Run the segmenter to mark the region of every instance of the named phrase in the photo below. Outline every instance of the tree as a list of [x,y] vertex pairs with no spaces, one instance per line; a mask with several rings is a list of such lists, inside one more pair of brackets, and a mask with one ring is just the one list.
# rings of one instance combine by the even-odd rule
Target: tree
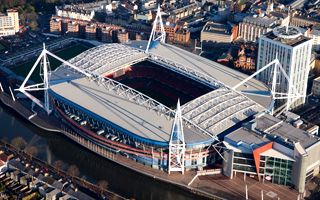
[[36,31],[38,29],[38,25],[37,21],[33,20],[34,21],[30,21],[29,26],[31,29],[31,30]]
[[27,4],[26,3],[26,1],[24,0],[0,0],[0,12],[4,12],[7,9],[19,6]]
[[70,166],[67,171],[68,174],[72,176],[79,176],[80,172],[77,166],[75,165],[70,165]]
[[26,147],[25,152],[30,155],[33,156],[37,156],[38,154],[38,148],[35,146],[31,146],[29,147],[30,146]]
[[96,185],[97,185],[100,190],[100,194],[102,198],[104,195],[104,191],[108,189],[109,185],[109,183],[105,180],[102,180],[98,181]]
[[62,160],[56,160],[53,164],[53,166],[57,169],[62,170],[63,164],[64,164]]
[[27,143],[23,138],[19,136],[20,137],[16,137],[12,139],[11,144],[12,145],[17,148],[17,149],[22,150],[26,147]]
[[104,180],[101,180],[97,182],[97,186],[102,190],[107,190],[109,186],[109,185],[108,181]]

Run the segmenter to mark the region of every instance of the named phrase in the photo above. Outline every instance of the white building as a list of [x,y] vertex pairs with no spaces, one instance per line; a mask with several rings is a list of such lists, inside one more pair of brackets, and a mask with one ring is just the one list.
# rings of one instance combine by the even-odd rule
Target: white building
[[81,9],[77,7],[66,5],[68,6],[66,6],[62,8],[56,6],[56,15],[60,17],[75,19],[79,20],[90,21],[94,18],[95,12],[94,10],[87,10]]
[[315,27],[311,29],[310,29],[307,34],[309,38],[311,38],[313,42],[313,49],[317,51],[320,50],[320,29],[319,27]]
[[231,25],[227,25],[213,22],[207,22],[205,26],[203,28],[201,32],[200,37],[201,42],[211,42],[226,43],[230,43],[236,38],[236,34],[234,33],[233,28]]
[[[278,27],[273,30],[260,37],[259,42],[259,46],[257,62],[257,71],[272,61],[276,58],[278,58],[284,70],[288,74],[289,82],[282,73],[278,71],[277,76],[277,92],[286,93],[290,95],[297,96],[301,95],[304,97],[296,98],[291,98],[286,101],[281,101],[278,103],[282,104],[286,103],[286,108],[291,109],[295,108],[305,103],[305,99],[307,88],[308,75],[310,70],[310,64],[312,44],[312,40],[302,35],[299,29],[295,27]],[[257,78],[264,82],[271,87],[274,67],[272,67],[259,74]]]
[[314,96],[320,97],[320,76],[318,77],[317,78],[313,80],[312,93]]
[[0,37],[3,36],[15,35],[15,33],[19,32],[19,16],[17,11],[16,10],[10,9],[11,10],[7,10],[7,14],[0,14]]
[[272,30],[276,27],[280,25],[287,25],[289,21],[287,16],[276,17],[271,15],[268,16],[263,14],[258,15],[250,16],[245,17],[241,23],[239,23],[239,37],[244,39],[246,41],[250,41],[255,42],[262,35]]

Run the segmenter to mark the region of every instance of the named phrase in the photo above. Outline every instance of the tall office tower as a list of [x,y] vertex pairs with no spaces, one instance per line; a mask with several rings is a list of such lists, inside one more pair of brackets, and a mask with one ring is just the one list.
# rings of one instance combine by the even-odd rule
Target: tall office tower
[[[274,60],[276,58],[278,58],[284,70],[288,76],[289,80],[286,79],[283,73],[281,73],[278,69],[276,77],[277,77],[276,92],[282,93],[286,93],[290,95],[302,95],[305,97],[295,98],[290,98],[286,100],[277,101],[278,104],[286,105],[286,109],[293,109],[304,104],[307,91],[308,76],[310,68],[311,51],[312,45],[312,40],[302,35],[298,28],[289,26],[290,27],[285,26],[283,27],[278,27],[271,31],[260,37],[257,64],[257,71]],[[261,73],[256,77],[271,87],[272,86],[274,67],[270,67]]]

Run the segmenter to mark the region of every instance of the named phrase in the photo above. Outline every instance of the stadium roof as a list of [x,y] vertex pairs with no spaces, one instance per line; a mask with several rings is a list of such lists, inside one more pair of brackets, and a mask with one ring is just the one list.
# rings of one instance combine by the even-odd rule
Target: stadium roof
[[[208,84],[212,87],[218,88],[226,86],[230,88],[235,86],[243,80],[248,77],[247,75],[207,59],[174,46],[166,44],[161,44],[151,49],[149,55],[144,52],[146,44],[145,41],[141,41],[130,44],[130,46],[119,44],[109,44],[98,46],[84,52],[68,61],[78,67],[89,71],[98,75],[104,75],[112,73],[120,69],[145,60],[151,61],[188,76]],[[251,79],[237,89],[242,92],[247,96],[264,107],[269,108],[271,101],[271,95],[266,85],[263,83],[255,79]]]
[[[233,69],[229,68],[218,63],[205,58],[182,49],[171,45],[165,44],[161,44],[155,48],[151,49],[151,53],[159,57],[164,57],[188,68],[201,73],[212,78],[221,83],[226,87],[231,88],[235,86],[249,76]],[[269,90],[265,84],[261,82],[256,79],[251,79],[243,85],[237,88],[237,90],[242,92],[251,99],[258,103],[264,107],[269,109],[272,99]]]
[[[155,141],[163,142],[167,143],[169,140],[171,132],[172,123],[164,116],[140,106],[133,101],[130,101],[123,97],[113,90],[109,91],[102,85],[98,86],[96,82],[88,79],[84,77],[80,77],[76,79],[51,86],[51,88],[55,93],[56,97],[73,102],[77,106],[87,110],[95,115],[99,116],[108,121],[113,123],[130,132],[135,134],[140,137]],[[194,129],[189,128],[185,128],[185,137],[186,143],[195,143],[203,141],[207,141],[211,139],[210,136],[202,134],[196,133]],[[63,71],[59,70],[59,73]]]
[[[51,74],[51,94],[62,99],[71,102],[80,108],[89,111],[99,118],[107,120],[133,134],[152,141],[168,142],[171,133],[174,111],[153,99],[129,87],[110,79],[100,77],[122,68],[144,60],[150,61],[199,81],[212,87],[214,90],[183,105],[182,110],[185,123],[185,135],[186,143],[190,145],[211,141],[220,133],[231,127],[235,124],[261,111],[270,104],[272,98],[263,96],[245,96],[229,88],[237,84],[248,76],[246,75],[170,45],[159,45],[148,54],[136,48],[118,44],[106,44],[90,49],[68,61],[76,66],[96,75],[95,78],[87,78],[65,66],[61,66]],[[239,89],[258,92],[267,90],[266,86],[258,81],[253,79]]]

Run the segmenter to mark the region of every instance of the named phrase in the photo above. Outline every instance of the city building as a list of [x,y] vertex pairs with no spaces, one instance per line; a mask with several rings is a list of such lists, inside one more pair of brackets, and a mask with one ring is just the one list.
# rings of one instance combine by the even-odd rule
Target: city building
[[231,12],[229,7],[222,6],[218,6],[217,11],[216,9],[215,15],[212,16],[212,20],[216,22],[223,23],[228,20],[229,15],[230,17]]
[[75,7],[71,5],[66,5],[62,7],[60,7],[56,6],[56,15],[60,17],[67,18],[75,19],[78,20],[91,21],[93,18],[95,14],[94,10],[89,11],[87,10],[81,9],[77,7]]
[[140,12],[134,15],[134,19],[138,21],[145,21],[147,22],[152,21],[153,17],[152,19],[152,14],[151,10],[147,11]]
[[261,14],[260,15],[248,16],[243,19],[243,22],[240,22],[239,27],[239,37],[244,39],[244,41],[249,41],[256,42],[259,37],[264,34],[272,30],[276,27],[280,25],[285,25],[286,21],[281,18],[275,17],[271,15],[267,15]]
[[18,11],[17,11],[13,9],[8,9],[6,14],[0,14],[0,37],[3,36],[15,35],[15,33],[19,32],[19,16]]
[[231,10],[238,13],[242,12],[246,7],[245,1],[238,1],[238,0],[232,5]]
[[[278,58],[284,70],[288,76],[289,80],[286,80],[285,75],[278,71],[277,80],[277,92],[285,93],[289,95],[295,96],[298,98],[289,98],[286,102],[286,109],[292,109],[302,105],[305,103],[305,98],[307,91],[307,85],[310,66],[311,56],[312,40],[302,35],[298,28],[289,26],[291,27],[278,27],[271,31],[260,37],[257,62],[257,70],[261,69],[264,66],[271,62],[275,59]],[[273,73],[273,67],[265,70],[258,74],[257,78],[267,84],[271,88]],[[279,103],[284,105],[284,100]]]
[[62,30],[61,23],[60,19],[56,18],[55,19],[51,19],[50,22],[50,32],[53,33],[60,34]]
[[67,25],[67,31],[66,33],[71,36],[76,37],[80,36],[79,35],[79,31],[80,29],[79,27],[80,25],[76,22],[69,22]]
[[102,27],[99,29],[97,30],[100,30],[101,34],[101,40],[102,42],[106,42],[111,43],[113,41],[112,37],[113,29],[111,27],[105,26],[106,27]]
[[117,34],[117,38],[119,43],[127,43],[129,40],[129,33],[124,29],[120,29],[122,30],[118,30]]
[[234,63],[234,66],[243,70],[251,70],[249,71],[255,70],[256,66],[256,62],[255,61],[256,57],[255,50],[253,46],[248,47],[246,46],[241,46],[239,50],[238,51],[237,57]]
[[317,78],[313,80],[312,90],[312,94],[315,96],[320,97],[320,76],[318,77]]
[[236,26],[232,26],[228,24],[223,24],[212,22],[207,22],[203,28],[201,32],[200,38],[201,42],[212,42],[217,43],[215,42],[222,43],[230,43],[234,41],[237,37],[237,31],[238,27]]
[[117,3],[120,3],[116,1],[106,0],[100,0],[102,1],[97,1],[86,3],[80,3],[72,4],[72,6],[78,9],[81,9],[87,11],[95,11],[95,13],[98,12],[104,12],[108,14],[113,12],[111,11],[114,9],[116,9]]
[[293,186],[302,194],[305,190],[305,184],[319,173],[320,161],[319,163],[320,141],[318,137],[300,129],[296,128],[280,119],[264,113],[260,113],[251,121],[240,128],[225,136],[223,142],[228,150],[223,153],[226,159],[223,163],[224,174],[230,177],[241,174],[254,176],[257,180],[265,182],[270,182],[278,184]]
[[312,26],[308,28],[307,33],[307,37],[311,38],[313,42],[313,48],[315,51],[319,51],[320,49],[320,26]]
[[[163,25],[166,33],[166,37],[167,41],[182,43],[188,43],[190,40],[190,31],[187,29],[182,28],[182,26],[175,23],[169,22],[171,21],[165,21]],[[157,26],[157,30],[160,30],[160,28],[161,27]]]
[[138,9],[138,5],[137,4],[130,1],[126,1],[125,4],[125,9],[126,7],[131,14],[135,14],[135,13],[139,12]]
[[100,40],[104,42],[109,42],[116,41],[116,38],[113,38],[113,32],[118,30],[122,28],[119,26],[114,25],[105,23],[100,23],[96,22],[96,23],[91,22],[82,20],[77,20],[69,18],[64,18],[56,16],[53,16],[50,21],[50,32],[57,34],[66,34],[70,35],[74,37],[81,37],[89,39],[95,39]]
[[201,10],[201,7],[196,4],[198,3],[192,3],[190,4],[180,8],[175,9],[170,12],[170,17],[176,22],[181,19],[186,18],[193,15]]
[[143,40],[143,34],[141,34],[137,33],[136,36],[135,40],[139,41]]
[[313,18],[310,18],[302,16],[293,16],[290,20],[290,24],[291,26],[304,27],[308,27],[312,25],[318,25],[316,26],[320,25],[320,20],[317,20]]
[[95,24],[89,24],[85,26],[85,29],[86,39],[93,40],[95,40],[97,37],[97,28]]
[[171,23],[168,21],[166,22],[164,22],[164,29],[166,33],[166,36],[167,40],[171,40],[170,41],[174,40],[175,34],[178,28],[177,24],[173,23]]
[[181,28],[177,30],[175,34],[174,41],[180,43],[188,43],[190,40],[190,31],[183,29],[182,30]]

